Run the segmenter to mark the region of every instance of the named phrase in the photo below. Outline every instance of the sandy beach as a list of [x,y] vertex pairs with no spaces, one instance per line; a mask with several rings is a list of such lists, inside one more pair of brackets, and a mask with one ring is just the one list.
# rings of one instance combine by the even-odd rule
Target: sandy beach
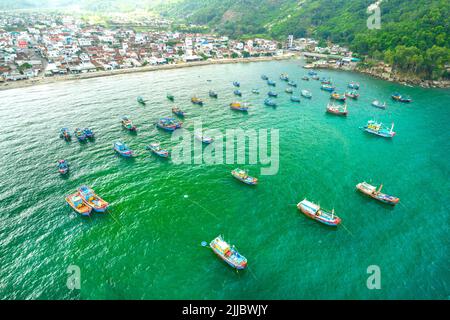
[[110,76],[127,74],[131,73],[146,72],[175,69],[209,65],[218,64],[244,63],[283,60],[297,58],[298,56],[291,54],[269,57],[242,58],[213,60],[202,61],[172,64],[140,67],[125,69],[119,69],[108,71],[101,71],[78,74],[73,74],[48,77],[43,76],[25,80],[0,82],[0,90],[4,90],[20,88],[45,84],[49,84],[64,81],[76,80]]

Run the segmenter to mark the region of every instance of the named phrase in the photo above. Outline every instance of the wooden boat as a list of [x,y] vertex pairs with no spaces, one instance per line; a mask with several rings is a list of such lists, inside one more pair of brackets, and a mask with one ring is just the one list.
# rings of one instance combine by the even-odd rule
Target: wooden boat
[[374,120],[369,120],[367,124],[363,129],[367,132],[375,135],[387,138],[391,138],[395,136],[396,134],[397,133],[393,131],[394,126],[393,122],[391,128],[383,127],[382,123],[379,123]]
[[66,202],[71,206],[73,210],[83,216],[89,216],[92,211],[92,207],[89,206],[84,203],[81,197],[78,192],[72,194],[65,197]]
[[289,76],[285,73],[284,73],[280,75],[280,80],[288,82],[286,81],[289,81]]
[[245,103],[243,104],[239,102],[233,102],[230,105],[230,109],[240,111],[247,112],[249,108],[249,105]]
[[168,100],[172,101],[173,103],[174,99],[174,96],[171,94],[167,94],[166,96]]
[[254,177],[248,176],[247,171],[238,168],[236,169],[231,171],[231,174],[238,180],[246,184],[251,185],[255,185],[258,183],[258,179]]
[[64,175],[68,173],[69,171],[69,166],[67,161],[65,160],[59,160],[58,163],[58,170],[60,174]]
[[331,85],[324,84],[321,86],[321,90],[332,92],[335,90],[335,87]]
[[268,76],[264,75],[263,76],[262,74],[261,79],[267,81],[269,79]]
[[203,135],[195,134],[195,138],[205,144],[210,144],[215,140],[211,137],[205,136]]
[[264,104],[268,106],[275,107],[277,106],[276,102],[275,102],[272,100],[268,98],[264,100]]
[[240,90],[235,90],[234,93],[236,96],[242,96],[242,94]]
[[169,156],[169,151],[161,148],[160,143],[152,143],[146,147],[146,149],[163,158],[168,158]]
[[299,203],[298,202],[297,208],[303,213],[307,216],[315,220],[327,225],[332,226],[336,226],[341,223],[341,219],[334,214],[334,208],[331,213],[321,208],[320,205],[315,204],[305,199]]
[[209,93],[209,97],[214,98],[218,98],[218,94],[214,91],[210,90]]
[[335,92],[333,92],[330,97],[330,98],[335,100],[338,101],[346,101],[346,99],[345,95],[341,95]]
[[270,97],[277,97],[278,95],[276,92],[270,91],[268,93],[269,98]]
[[400,199],[396,197],[382,193],[381,192],[383,185],[381,184],[378,189],[374,186],[371,185],[366,182],[363,182],[358,184],[357,183],[356,187],[359,191],[375,199],[384,203],[389,204],[394,206],[398,203]]
[[191,102],[194,104],[201,105],[203,105],[203,101],[199,98],[194,96],[194,97],[191,98]]
[[146,103],[146,102],[142,96],[138,96],[137,98],[137,102],[140,104],[145,105]]
[[342,106],[343,105],[339,105],[329,104],[327,106],[326,112],[332,114],[343,116],[347,116],[348,113],[346,104]]
[[254,88],[256,89],[252,89],[252,93],[255,94],[260,94],[260,93],[259,89],[258,89]]
[[300,97],[292,95],[290,98],[291,101],[294,102],[300,102],[300,100],[301,102]]
[[372,106],[377,107],[375,108],[386,109],[386,104],[385,102],[381,103],[379,100],[375,100],[372,102]]
[[233,84],[233,86],[238,87],[240,87],[240,83],[238,81],[234,81]]
[[303,90],[302,89],[301,94],[303,97],[311,99],[312,97],[312,93],[308,90]]
[[396,93],[391,96],[393,100],[405,103],[409,103],[412,102],[412,99],[408,97],[404,97],[398,93]]
[[323,84],[331,85],[332,83],[331,79],[327,79],[323,78],[321,80],[322,85]]
[[289,80],[288,85],[293,87],[297,87],[297,85],[294,81],[290,81]]
[[104,212],[108,209],[109,203],[105,201],[101,198],[95,194],[95,193],[92,189],[87,186],[83,185],[84,186],[79,187],[77,191],[85,204],[90,207],[96,212]]
[[360,87],[359,83],[352,82],[348,84],[348,88],[349,88],[353,89],[358,90]]
[[129,131],[130,131],[134,132],[138,130],[137,129],[136,127],[128,117],[124,116],[121,121],[122,125],[123,128]]
[[276,82],[272,80],[267,80],[267,84],[270,86],[274,86],[275,87],[276,86]]
[[289,87],[285,89],[285,92],[289,94],[293,94],[293,89]]
[[83,130],[79,128],[76,128],[74,132],[75,137],[81,142],[85,141],[87,138],[87,137]]
[[239,270],[245,269],[247,266],[247,259],[238,252],[234,246],[230,246],[227,242],[223,240],[222,236],[219,236],[210,242],[210,246],[213,251],[216,255],[227,263],[227,264],[236,269]]
[[172,113],[173,113],[178,116],[181,117],[185,117],[186,113],[179,108],[177,107],[172,107]]
[[302,76],[302,80],[307,81],[309,81],[310,80],[308,76],[304,76],[303,78]]
[[92,139],[96,136],[95,135],[92,129],[88,128],[84,128],[84,130],[83,130],[85,134],[88,139]]
[[120,142],[115,142],[113,147],[116,152],[120,155],[128,158],[133,156],[133,152],[123,143],[119,141]]
[[345,92],[345,96],[355,100],[359,98],[359,96],[358,92],[357,92],[354,90],[353,90],[349,92]]
[[71,139],[71,135],[68,128],[61,128],[60,131],[60,138],[64,139],[66,141],[70,141]]
[[182,122],[180,122],[173,118],[167,117],[163,117],[165,118],[160,118],[156,125],[157,125],[157,127],[167,131],[174,131],[182,127]]

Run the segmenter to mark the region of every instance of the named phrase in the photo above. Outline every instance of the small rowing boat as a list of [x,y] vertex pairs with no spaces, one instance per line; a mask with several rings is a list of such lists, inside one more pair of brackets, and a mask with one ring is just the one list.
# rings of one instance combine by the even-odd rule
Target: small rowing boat
[[106,211],[109,205],[109,203],[105,201],[101,198],[95,194],[95,193],[92,189],[87,186],[84,185],[80,187],[79,186],[78,191],[80,196],[85,204],[90,207],[96,212],[100,212],[102,213]]
[[120,155],[128,158],[133,156],[133,152],[123,143],[119,141],[120,142],[115,142],[113,147],[116,152]]
[[302,80],[307,81],[309,81],[310,80],[308,76],[304,76],[303,78],[302,76]]
[[323,84],[331,85],[332,83],[331,79],[322,78],[321,81],[322,85]]
[[268,93],[269,98],[270,97],[277,97],[278,95],[276,92],[270,91]]
[[138,96],[137,98],[137,102],[140,104],[145,105],[146,103],[146,102],[142,96]]
[[272,100],[268,98],[264,100],[264,104],[268,106],[275,107],[277,106],[276,102],[275,102]]
[[169,151],[161,148],[160,143],[151,143],[150,145],[146,146],[146,149],[159,156],[163,158],[168,158],[169,156]]
[[60,174],[64,175],[68,173],[69,171],[69,166],[67,161],[65,160],[59,160],[58,163],[58,170]]
[[339,105],[329,104],[327,106],[326,112],[332,114],[343,116],[347,116],[348,113],[346,104],[342,106],[343,105]]
[[391,96],[393,100],[404,103],[408,103],[412,102],[412,99],[408,97],[404,97],[398,93],[396,93]]
[[86,136],[86,138],[91,139],[92,139],[96,136],[95,135],[92,129],[88,128],[84,128],[84,130],[83,130]]
[[335,87],[331,85],[324,84],[321,86],[321,90],[332,92],[335,90]]
[[238,96],[242,96],[242,94],[240,90],[235,90],[234,93],[234,95]]
[[210,144],[215,140],[211,137],[205,136],[201,134],[195,134],[195,138],[199,141],[200,141],[205,144]]
[[66,141],[70,141],[71,139],[71,135],[68,128],[61,128],[60,131],[60,138],[64,139]]
[[309,70],[308,75],[313,76],[317,76],[317,72],[314,71],[310,71]]
[[335,99],[334,100],[343,102],[347,100],[346,99],[345,95],[341,95],[336,92],[333,92],[330,97],[331,99]]
[[383,186],[382,183],[378,189],[375,186],[371,185],[366,182],[363,182],[358,184],[357,183],[356,187],[360,192],[373,198],[384,203],[389,204],[394,206],[398,203],[400,199],[396,197],[382,193],[380,192]]
[[249,105],[246,103],[243,104],[239,102],[233,102],[230,104],[230,108],[233,110],[247,112],[249,108]]
[[255,94],[260,94],[260,90],[255,88],[256,89],[252,89],[252,93]]
[[290,81],[289,80],[288,85],[293,87],[297,87],[297,85],[294,81]]
[[303,97],[311,99],[312,97],[312,93],[308,90],[304,89],[306,90],[302,90],[301,93],[301,94]]
[[275,87],[276,86],[276,82],[272,80],[267,80],[267,84],[270,86],[274,86]]
[[298,202],[297,208],[307,216],[315,220],[327,225],[332,226],[336,226],[341,223],[341,219],[334,214],[334,208],[331,213],[321,208],[320,206],[305,199],[299,203]]
[[234,246],[230,246],[227,242],[223,240],[222,236],[219,236],[210,242],[210,246],[214,253],[232,267],[238,270],[246,269],[247,265],[247,259],[238,252]]
[[195,96],[191,98],[191,102],[194,104],[203,106],[201,105],[203,105],[203,101],[199,98]]
[[238,180],[246,184],[251,185],[255,185],[258,183],[258,179],[254,177],[249,176],[246,170],[243,170],[238,168],[236,169],[231,171],[231,174]]
[[283,72],[280,76],[280,80],[288,82],[286,81],[289,81],[289,77],[288,74],[284,73]]
[[386,109],[386,102],[381,103],[379,100],[375,100],[372,102],[372,106],[377,107],[375,108]]
[[72,194],[65,197],[66,202],[72,207],[72,209],[78,213],[83,216],[89,216],[92,211],[92,208],[84,203],[81,197],[78,192]]
[[123,116],[121,121],[122,125],[123,128],[129,131],[130,131],[134,132],[138,130],[137,129],[135,125],[132,122],[127,116]]
[[320,77],[317,75],[313,76],[312,75],[311,79],[316,80],[320,80]]
[[291,101],[294,102],[300,102],[300,100],[301,102],[300,97],[292,95],[290,98]]
[[74,132],[75,137],[81,142],[85,141],[87,138],[87,137],[83,130],[79,128],[76,128]]
[[359,93],[357,91],[353,90],[352,91],[346,92],[345,91],[345,96],[355,100],[359,98]]
[[185,117],[186,113],[179,108],[177,107],[172,107],[172,113],[173,113],[178,116],[181,117]]
[[353,82],[352,82],[348,84],[348,88],[349,88],[353,89],[358,90],[360,87],[359,83]]
[[268,76],[264,75],[263,76],[262,74],[261,79],[267,81],[269,79]]
[[238,87],[240,87],[240,83],[238,81],[234,81],[233,84],[233,86]]
[[210,90],[209,93],[209,97],[214,98],[218,98],[218,94],[214,91]]
[[285,92],[289,94],[293,94],[293,89],[289,87],[285,89]]
[[166,96],[168,100],[172,101],[173,103],[174,99],[174,96],[171,94],[167,94]]
[[163,117],[165,118],[160,118],[156,125],[157,125],[157,127],[167,131],[174,131],[182,127],[182,122],[180,122],[173,118],[169,117]]
[[367,132],[375,135],[387,138],[391,138],[395,136],[397,132],[393,132],[394,124],[393,122],[391,128],[385,127],[383,127],[382,123],[379,123],[374,120],[369,120],[367,124],[363,129]]

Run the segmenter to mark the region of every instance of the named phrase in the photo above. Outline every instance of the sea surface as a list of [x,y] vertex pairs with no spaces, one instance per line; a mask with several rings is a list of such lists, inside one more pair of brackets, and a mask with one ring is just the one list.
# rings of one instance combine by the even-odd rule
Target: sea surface
[[[449,248],[450,174],[450,90],[413,88],[347,72],[321,70],[318,75],[332,78],[339,92],[344,93],[348,82],[358,81],[361,85],[359,101],[348,101],[349,116],[345,118],[325,114],[329,93],[320,90],[320,82],[300,80],[307,73],[300,60],[215,65],[56,83],[0,92],[0,298],[7,299],[448,299],[450,294]],[[169,133],[156,129],[154,124],[159,117],[170,116],[174,103],[187,112],[184,127],[192,132],[195,121],[202,121],[203,129],[279,129],[279,169],[276,175],[261,175],[262,164],[177,164],[150,154],[144,147],[156,140],[170,150],[176,144]],[[108,213],[81,218],[66,205],[64,198],[82,184],[87,184],[112,205]],[[220,233],[248,259],[249,269],[237,272],[217,257],[202,241],[210,242]],[[305,198],[336,212],[342,219],[342,226],[332,228],[311,220],[297,210],[296,204]],[[355,185],[362,181],[384,185],[384,191],[402,199],[395,208],[384,205],[355,191]],[[59,128],[91,127],[96,133],[96,141],[80,143],[74,139],[69,144],[59,138]],[[397,135],[391,140],[370,135],[360,129],[371,118],[389,125],[394,121]],[[292,103],[279,76],[284,71],[297,83],[296,96],[302,88],[312,90],[313,99]],[[231,111],[227,105],[235,99],[232,83],[236,80],[241,82],[242,100],[253,104],[248,114]],[[259,178],[259,186],[249,187],[232,178],[229,171],[240,166]],[[112,150],[113,142],[121,140],[137,153],[134,159],[119,158]],[[369,266],[379,266],[381,289],[368,290]],[[127,114],[140,129],[134,136],[121,128],[120,117]],[[263,102],[269,89],[279,92],[277,108],[266,107]],[[80,289],[69,290],[66,282],[74,276],[69,272],[78,267],[80,271]],[[393,102],[389,96],[396,91],[412,97],[414,103],[404,104]],[[57,172],[58,159],[68,159],[71,173],[65,178]],[[374,98],[386,101],[389,109],[381,110],[370,106]],[[206,100],[203,107],[192,105],[189,100],[194,94]],[[262,73],[277,81],[277,88],[268,87],[261,77]],[[142,107],[135,100],[139,94],[149,101]],[[210,88],[218,92],[219,99],[208,98]],[[176,96],[173,104],[166,99],[168,92]],[[251,94],[251,88],[260,88],[261,95]]]

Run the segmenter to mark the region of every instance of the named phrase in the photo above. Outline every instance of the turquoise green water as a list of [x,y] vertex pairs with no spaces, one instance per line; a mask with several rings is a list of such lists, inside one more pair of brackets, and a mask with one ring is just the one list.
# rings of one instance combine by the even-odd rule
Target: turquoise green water
[[[74,81],[0,92],[0,149],[0,228],[0,297],[6,299],[327,299],[366,299],[449,298],[449,155],[450,91],[406,87],[351,73],[321,71],[320,75],[332,77],[341,93],[350,81],[361,82],[360,101],[349,101],[349,117],[342,118],[324,114],[329,94],[321,91],[319,82],[299,80],[306,72],[297,61],[229,64]],[[144,146],[155,139],[171,148],[170,134],[156,130],[152,124],[160,116],[170,115],[170,104],[165,97],[168,91],[175,95],[177,105],[189,113],[184,126],[192,131],[194,120],[203,120],[203,128],[278,128],[280,132],[280,167],[277,176],[259,176],[260,165],[242,165],[260,178],[260,184],[254,188],[239,183],[228,174],[237,165],[176,165],[146,153]],[[64,196],[86,183],[111,204],[110,214],[83,218],[76,215],[65,205]],[[212,239],[222,233],[249,261],[249,269],[237,273],[199,243]],[[334,229],[310,220],[298,212],[294,205],[305,197],[327,208],[334,207],[344,224]],[[385,184],[385,191],[401,198],[401,203],[395,208],[387,207],[355,192],[355,184],[364,180]],[[305,88],[312,90],[313,99],[296,104],[290,102],[277,76],[285,71],[300,85],[295,91]],[[67,144],[58,138],[59,127],[93,127],[97,137],[95,141],[81,145],[76,141]],[[397,134],[392,141],[369,135],[358,129],[373,117],[388,124],[394,121]],[[232,80],[241,81],[242,99],[255,104],[247,115],[231,111],[226,105],[234,100]],[[276,78],[279,108],[273,109],[262,104],[269,89],[260,78],[261,73]],[[123,139],[138,155],[134,160],[120,159],[112,152],[112,142]],[[81,290],[68,291],[66,271],[69,265],[78,265],[81,271]],[[369,290],[366,285],[369,265],[378,265],[381,270],[381,290]],[[119,117],[128,114],[140,130],[136,136],[121,130]],[[56,160],[66,158],[72,166],[70,176],[64,179],[57,173]],[[415,100],[411,105],[393,103],[389,95],[396,91],[409,95]],[[207,100],[204,107],[192,106],[188,99],[195,93]],[[369,106],[375,98],[388,101],[386,112]],[[150,101],[144,108],[135,102],[139,94]],[[219,92],[219,100],[207,98],[209,88]],[[253,86],[262,89],[259,96],[250,93]]]

